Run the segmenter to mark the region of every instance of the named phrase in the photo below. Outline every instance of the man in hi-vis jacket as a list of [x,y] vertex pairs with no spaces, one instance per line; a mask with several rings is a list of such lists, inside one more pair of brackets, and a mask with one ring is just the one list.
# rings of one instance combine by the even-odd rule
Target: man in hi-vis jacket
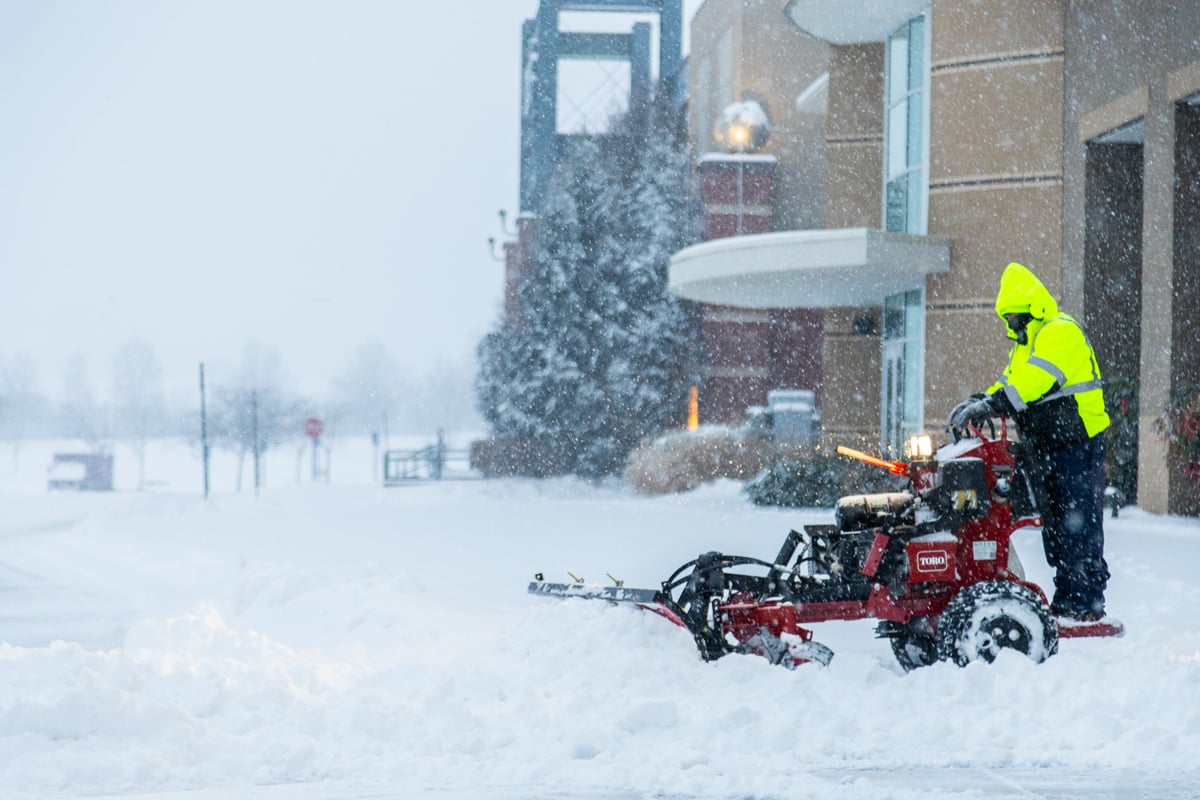
[[956,430],[998,415],[1012,417],[1031,453],[1030,475],[1044,525],[1043,539],[1047,561],[1056,571],[1052,612],[1063,620],[1089,622],[1104,617],[1104,594],[1109,574],[1103,555],[1103,505],[1105,481],[1105,431],[1110,424],[1103,397],[1099,363],[1078,321],[1060,311],[1050,292],[1027,267],[1010,262],[1003,273],[995,307],[1014,343],[1004,375],[983,394],[974,395],[954,409],[947,423]]

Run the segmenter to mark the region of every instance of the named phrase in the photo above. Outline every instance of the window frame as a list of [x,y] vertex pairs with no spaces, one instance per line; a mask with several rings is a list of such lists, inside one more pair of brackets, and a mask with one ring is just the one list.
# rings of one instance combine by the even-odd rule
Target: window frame
[[[928,7],[890,33],[885,40],[884,69],[881,219],[883,230],[890,231],[888,209],[888,191],[891,184],[902,177],[906,178],[905,201],[905,223],[903,229],[893,231],[925,236],[928,229],[930,134],[930,55],[931,40]],[[902,97],[893,102],[892,42],[901,31],[906,31],[907,57],[904,77],[906,86]],[[905,166],[900,170],[893,170],[889,156],[893,148],[892,129],[892,110],[902,105],[906,107],[904,136]],[[911,116],[906,109],[915,95],[920,96],[920,132],[919,161],[916,165],[908,164],[907,154],[912,145],[908,134],[911,129]],[[921,20],[921,45],[920,84],[915,88],[908,83],[911,70],[911,27],[916,20]],[[915,225],[909,217],[910,194],[914,177],[919,191],[916,210],[918,216]]]
[[[922,12],[911,17],[885,38],[884,69],[881,226],[885,231],[893,231],[889,224],[888,189],[898,180],[904,180],[904,225],[894,232],[924,236],[928,231],[930,132],[931,35],[930,10],[927,6]],[[880,339],[880,440],[884,449],[901,448],[908,436],[921,432],[924,426],[925,394],[926,286],[922,284],[884,298],[884,316]],[[893,44],[903,32],[905,42],[904,91],[893,96]],[[903,333],[898,336],[890,335],[887,317],[889,302],[899,298],[903,309]],[[919,134],[921,139],[916,149],[919,160],[914,164],[911,160],[914,145],[910,136],[913,129],[912,109],[914,97],[919,97]],[[904,111],[903,142],[893,140],[892,122],[894,110],[902,107]],[[921,60],[914,71],[912,57],[914,36],[912,27],[919,19]],[[889,158],[898,143],[902,146],[905,162],[902,169],[894,170]],[[914,209],[910,195],[914,182],[920,192]],[[889,394],[889,378],[893,379],[896,388]],[[914,414],[911,419],[905,412],[910,403]],[[910,382],[916,397],[907,397]],[[891,368],[894,363],[901,365],[893,376]],[[911,304],[908,296],[914,292],[918,293]],[[920,77],[915,86],[912,81],[914,75]]]
[[[909,436],[920,433],[924,426],[925,373],[924,360],[926,329],[926,288],[922,285],[885,297],[880,337],[881,355],[880,379],[880,439],[883,449],[900,449]],[[904,414],[907,397],[906,381],[901,381],[900,403],[890,403],[888,373],[891,353],[899,348],[899,360],[903,365],[904,377],[908,377],[909,366],[915,366],[914,378],[913,418],[909,418]],[[901,298],[903,312],[902,335],[889,337],[888,314],[888,299]],[[906,349],[911,346],[916,350],[915,365],[906,356]],[[890,424],[891,413],[894,409],[900,412],[895,424]],[[907,295],[913,293],[918,295],[910,305]]]

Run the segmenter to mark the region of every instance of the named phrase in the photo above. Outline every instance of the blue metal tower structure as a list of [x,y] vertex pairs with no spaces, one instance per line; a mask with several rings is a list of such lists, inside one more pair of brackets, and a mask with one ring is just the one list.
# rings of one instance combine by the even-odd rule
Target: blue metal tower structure
[[545,182],[555,165],[559,151],[561,135],[557,132],[558,65],[561,60],[580,59],[624,60],[630,64],[630,107],[636,107],[649,98],[651,90],[650,51],[650,24],[635,23],[630,34],[565,32],[559,30],[559,15],[564,11],[639,13],[657,13],[659,17],[659,85],[676,96],[682,64],[682,0],[541,0],[536,17],[525,21],[523,29],[521,135],[520,211],[534,213],[538,211]]

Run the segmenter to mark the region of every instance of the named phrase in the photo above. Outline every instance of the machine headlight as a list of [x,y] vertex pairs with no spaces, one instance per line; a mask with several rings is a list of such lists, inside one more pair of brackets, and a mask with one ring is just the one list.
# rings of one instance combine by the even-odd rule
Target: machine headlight
[[923,460],[931,458],[933,454],[933,447],[932,438],[926,434],[921,434],[910,437],[907,441],[906,446],[907,456],[909,460]]

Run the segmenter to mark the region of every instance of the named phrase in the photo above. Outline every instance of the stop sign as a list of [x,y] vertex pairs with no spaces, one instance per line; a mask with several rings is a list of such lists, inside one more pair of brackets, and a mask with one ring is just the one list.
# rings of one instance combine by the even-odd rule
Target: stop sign
[[306,436],[313,438],[317,438],[322,435],[324,428],[322,419],[311,417],[305,420],[304,431]]

